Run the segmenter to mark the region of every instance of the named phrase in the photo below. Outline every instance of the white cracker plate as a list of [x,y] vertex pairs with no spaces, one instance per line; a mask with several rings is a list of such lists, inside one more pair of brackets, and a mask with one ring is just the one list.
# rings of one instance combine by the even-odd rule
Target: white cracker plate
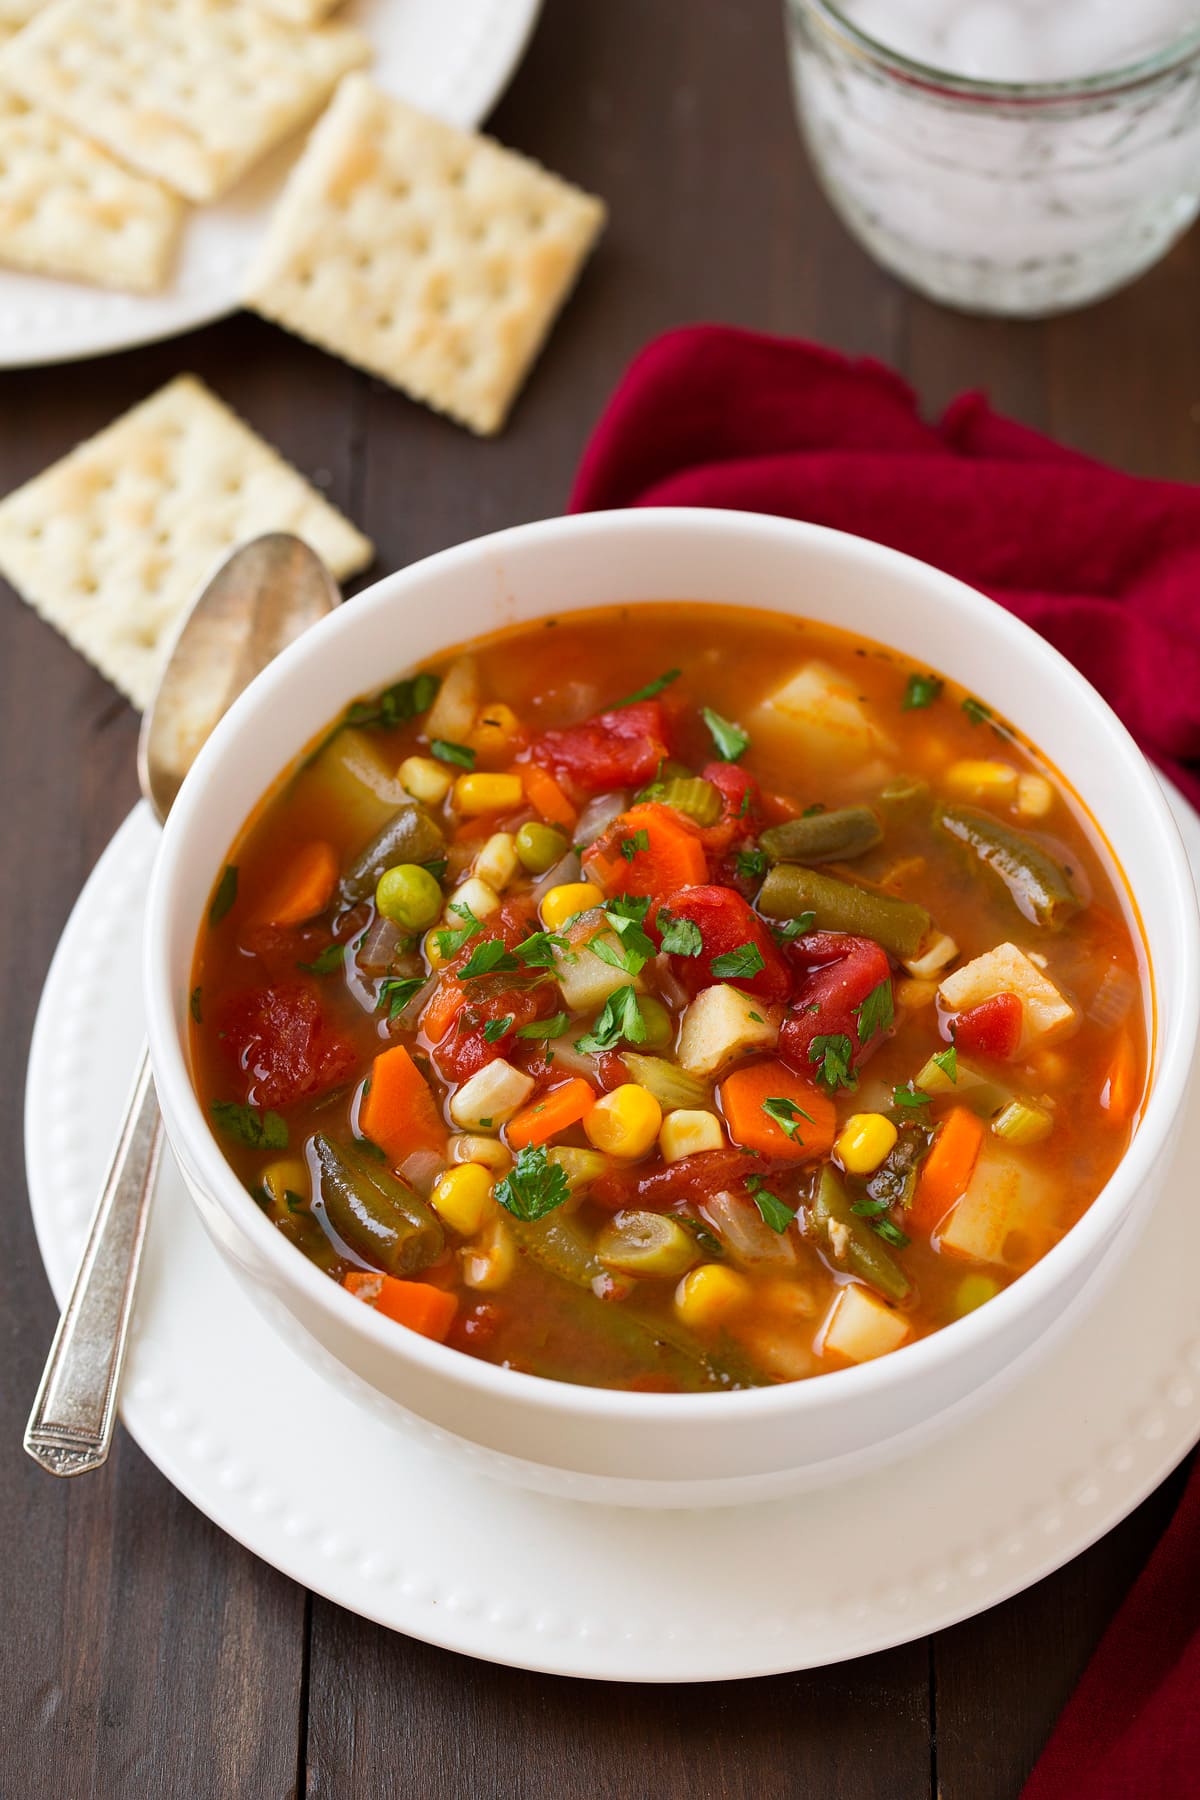
[[[107,353],[175,336],[237,309],[241,276],[305,134],[300,134],[261,164],[220,204],[190,211],[173,280],[161,294],[147,297],[110,292],[79,284],[25,275],[0,267],[0,368],[56,363]],[[363,28],[375,49],[370,71],[384,88],[453,124],[476,127],[491,110],[518,64],[541,8],[541,0],[348,0],[335,17]]]
[[[125,1425],[169,1480],[222,1528],[295,1580],[391,1628],[487,1660],[582,1677],[660,1681],[728,1679],[825,1664],[911,1640],[992,1606],[1073,1558],[1138,1505],[1200,1437],[1200,1329],[1193,1277],[1200,1251],[1194,1172],[1200,1159],[1200,1069],[1176,1158],[1142,1236],[1093,1309],[996,1403],[906,1459],[826,1490],[750,1508],[653,1513],[546,1498],[499,1484],[448,1449],[438,1433],[357,1389],[334,1368],[318,1374],[270,1329],[208,1242],[168,1156],[150,1228],[122,1408]],[[61,1302],[72,1271],[139,1047],[140,915],[158,830],[140,806],[115,835],[68,922],[45,987],[32,1045],[26,1111],[28,1173],[35,1227],[52,1284]],[[1200,818],[1171,793],[1195,870],[1200,868]],[[398,1508],[421,1523],[418,1551],[394,1526]]]

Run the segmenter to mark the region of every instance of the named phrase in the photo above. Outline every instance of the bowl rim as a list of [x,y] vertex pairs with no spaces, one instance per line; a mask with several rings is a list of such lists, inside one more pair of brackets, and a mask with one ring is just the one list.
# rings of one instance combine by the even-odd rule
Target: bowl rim
[[[292,644],[239,697],[200,752],[166,821],[148,892],[142,979],[151,1059],[168,1138],[179,1137],[206,1192],[272,1268],[282,1289],[295,1289],[336,1327],[356,1335],[399,1364],[409,1363],[478,1397],[588,1421],[668,1426],[798,1417],[909,1387],[951,1356],[968,1355],[987,1338],[1015,1328],[1022,1314],[1031,1314],[1124,1223],[1170,1132],[1186,1091],[1200,1018],[1200,915],[1183,844],[1153,769],[1115,713],[1075,666],[1028,625],[963,581],[903,552],[829,527],[748,511],[683,507],[649,507],[549,517],[466,540],[381,578]],[[287,1242],[248,1197],[213,1134],[195,1093],[177,1017],[168,953],[172,898],[187,861],[191,822],[219,768],[253,726],[262,703],[286,686],[294,669],[322,655],[331,636],[368,630],[374,619],[418,593],[431,573],[476,572],[482,563],[533,547],[574,539],[582,545],[618,535],[648,540],[683,529],[701,535],[817,546],[860,562],[870,573],[916,578],[961,621],[984,620],[1008,652],[1040,661],[1044,676],[1069,692],[1078,711],[1119,746],[1148,822],[1152,823],[1171,909],[1169,929],[1180,950],[1170,1033],[1157,1008],[1149,1089],[1136,1135],[1109,1180],[1073,1226],[1037,1263],[982,1308],[880,1358],[813,1378],[760,1388],[683,1394],[645,1394],[574,1384],[493,1365],[448,1346],[402,1330],[345,1291]],[[1134,903],[1147,874],[1120,870]],[[230,842],[245,821],[231,822]]]

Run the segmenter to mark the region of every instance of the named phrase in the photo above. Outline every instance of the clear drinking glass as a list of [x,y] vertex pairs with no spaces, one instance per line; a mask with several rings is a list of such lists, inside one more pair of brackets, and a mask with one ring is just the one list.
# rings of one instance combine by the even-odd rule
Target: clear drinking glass
[[1124,285],[1155,262],[1200,212],[1200,22],[1171,44],[1121,69],[1072,82],[1025,84],[976,81],[925,66],[892,51],[850,23],[831,0],[785,0],[791,69],[800,122],[817,173],[832,204],[850,229],[880,263],[926,295],[966,310],[1020,316],[1045,315],[1078,306]]

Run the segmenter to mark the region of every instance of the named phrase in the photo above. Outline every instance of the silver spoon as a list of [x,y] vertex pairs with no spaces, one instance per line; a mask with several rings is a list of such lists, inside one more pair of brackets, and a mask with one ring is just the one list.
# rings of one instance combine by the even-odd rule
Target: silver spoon
[[[139,1264],[162,1143],[162,1129],[147,1052],[144,1046],[118,1139],[66,1306],[58,1326],[24,1437],[24,1449],[48,1472],[67,1477],[100,1467],[109,1455]],[[142,724],[137,751],[140,788],[161,824],[197,754],[222,715],[254,677],[276,654],[340,602],[340,590],[318,556],[299,538],[275,532],[236,549],[202,591],[182,625]]]

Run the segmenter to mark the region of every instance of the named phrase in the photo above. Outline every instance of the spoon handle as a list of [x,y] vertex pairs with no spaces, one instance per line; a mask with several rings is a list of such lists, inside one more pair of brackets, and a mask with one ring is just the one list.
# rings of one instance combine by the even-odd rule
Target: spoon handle
[[58,1476],[78,1475],[101,1466],[109,1455],[115,1423],[117,1399],[140,1260],[162,1141],[162,1125],[145,1046],[125,1112],[120,1135],[92,1220],[85,1247],[45,1367],[24,1439],[24,1448],[41,1467]]

